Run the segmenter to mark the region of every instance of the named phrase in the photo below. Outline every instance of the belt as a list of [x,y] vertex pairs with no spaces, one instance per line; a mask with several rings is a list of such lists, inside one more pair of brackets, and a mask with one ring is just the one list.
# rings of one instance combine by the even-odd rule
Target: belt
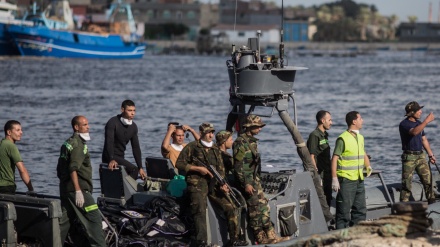
[[424,152],[422,151],[418,151],[404,150],[403,152],[406,154],[416,155],[420,155]]

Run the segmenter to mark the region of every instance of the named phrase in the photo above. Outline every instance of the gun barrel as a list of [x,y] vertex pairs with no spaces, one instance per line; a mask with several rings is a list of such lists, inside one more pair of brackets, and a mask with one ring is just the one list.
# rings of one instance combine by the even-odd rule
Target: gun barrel
[[193,158],[193,159],[209,170],[213,175],[216,180],[223,186],[224,185],[226,185],[229,191],[227,194],[228,195],[233,198],[232,199],[233,203],[235,203],[238,207],[242,207],[241,203],[240,202],[237,198],[237,196],[225,179],[221,176],[215,168],[214,166],[205,164],[196,157]]

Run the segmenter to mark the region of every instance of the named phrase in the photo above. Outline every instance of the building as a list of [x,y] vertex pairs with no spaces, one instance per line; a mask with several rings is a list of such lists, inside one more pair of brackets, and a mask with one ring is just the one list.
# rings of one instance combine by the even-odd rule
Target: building
[[247,44],[248,38],[252,38],[257,37],[256,33],[259,29],[261,32],[260,43],[263,45],[276,44],[280,42],[280,33],[279,26],[275,25],[232,25],[220,24],[210,30],[213,36],[222,34],[231,44],[235,44],[239,46]]
[[309,17],[305,17],[303,18],[297,18],[285,19],[284,22],[283,26],[284,30],[284,34],[283,41],[286,42],[304,42],[309,41],[313,39],[313,36],[316,31],[317,30],[315,25],[311,24],[312,22],[313,24],[313,18]]
[[200,29],[205,29],[203,28],[209,29],[214,26],[218,24],[219,20],[219,4],[203,3],[200,6]]
[[399,30],[400,36],[399,40],[405,42],[440,42],[440,23],[400,23]]
[[187,39],[191,40],[195,40],[199,29],[200,9],[200,3],[186,0],[139,0],[132,4],[134,16],[137,21],[146,23],[146,27],[170,23],[183,24],[189,28],[189,32],[187,35]]

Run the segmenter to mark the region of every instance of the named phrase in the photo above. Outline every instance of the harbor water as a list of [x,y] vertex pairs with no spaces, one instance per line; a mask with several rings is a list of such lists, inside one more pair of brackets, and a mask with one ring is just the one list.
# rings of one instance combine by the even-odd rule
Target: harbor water
[[[201,56],[165,56],[147,55],[141,60],[86,60],[8,57],[0,59],[0,123],[2,127],[7,120],[16,119],[22,123],[23,137],[17,144],[24,162],[30,173],[36,192],[54,195],[58,195],[58,181],[56,169],[60,146],[72,133],[70,122],[74,115],[84,115],[89,119],[91,140],[88,144],[94,168],[95,196],[100,190],[99,175],[98,171],[104,139],[104,127],[109,118],[120,113],[120,103],[126,99],[131,99],[137,104],[135,121],[138,125],[143,159],[148,156],[159,157],[161,144],[169,122],[178,122],[196,128],[203,122],[213,122],[217,131],[224,129],[229,108],[228,94],[229,84],[225,62],[229,57]],[[315,113],[324,108],[332,113],[333,125],[329,131],[331,148],[340,133],[346,129],[345,114],[353,110],[359,111],[365,121],[361,132],[365,137],[366,150],[372,158],[372,169],[383,171],[385,180],[390,183],[400,182],[401,176],[399,122],[404,119],[406,103],[416,100],[423,106],[422,121],[430,111],[435,113],[436,120],[428,125],[425,131],[434,153],[440,161],[440,135],[439,131],[440,111],[440,57],[426,55],[422,52],[392,52],[388,51],[366,56],[350,57],[288,57],[287,65],[304,66],[307,70],[297,72],[294,85],[297,121],[300,131],[305,141],[316,126]],[[260,140],[259,149],[262,155],[263,170],[270,170],[303,169],[293,141],[275,110],[273,117],[262,119],[268,124],[258,136]],[[26,190],[17,172],[18,191]],[[257,109],[257,113],[271,115],[271,109]],[[378,185],[378,180],[367,179],[368,186]],[[293,104],[290,101],[289,112],[291,116],[295,115]],[[126,158],[133,161],[129,146]],[[191,135],[186,141],[193,140]],[[438,172],[433,165],[432,171]]]

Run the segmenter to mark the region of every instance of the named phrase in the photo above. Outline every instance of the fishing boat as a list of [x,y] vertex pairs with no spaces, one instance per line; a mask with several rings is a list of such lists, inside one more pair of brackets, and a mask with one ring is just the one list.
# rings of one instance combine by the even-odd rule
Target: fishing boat
[[136,34],[136,28],[131,10],[130,4],[119,1],[112,4],[109,11],[108,17],[112,27],[117,26],[120,32],[116,33],[106,30],[99,29],[98,32],[82,31],[74,29],[72,14],[67,0],[61,1],[53,1],[43,13],[27,16],[26,20],[34,22],[32,26],[16,25],[8,25],[7,30],[19,51],[22,56],[39,56],[65,58],[90,58],[119,59],[142,58],[147,44],[140,41]]
[[9,3],[5,1],[0,1],[0,56],[9,55],[18,55],[20,54],[13,41],[12,38],[7,31],[7,26],[12,24],[19,25],[26,25],[30,26],[32,23],[16,19],[16,13],[18,9],[17,5]]

